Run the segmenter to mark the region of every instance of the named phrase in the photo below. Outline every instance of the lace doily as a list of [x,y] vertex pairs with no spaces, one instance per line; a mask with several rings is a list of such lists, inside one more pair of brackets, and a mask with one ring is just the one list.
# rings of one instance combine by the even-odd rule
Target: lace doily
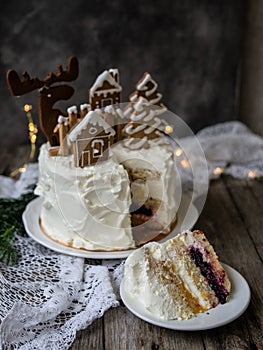
[[[0,263],[0,332],[2,349],[68,349],[74,340],[77,331],[86,327],[95,319],[102,316],[107,309],[118,306],[120,282],[123,274],[123,261],[87,261],[83,259],[59,254],[41,246],[30,238],[21,237],[17,235],[13,238],[19,255],[19,264],[15,266],[5,266]],[[239,178],[263,176],[263,139],[252,133],[249,129],[239,122],[229,122],[204,129],[196,135],[203,149],[207,162],[209,179],[217,177],[223,172]],[[28,191],[36,183],[38,176],[37,164],[31,164],[17,182],[0,175],[0,197],[6,197],[17,198]],[[186,183],[192,181],[191,167],[182,166],[182,157],[186,154],[195,155],[194,144],[192,138],[186,138],[180,142],[184,155],[179,152],[176,161],[182,181]],[[193,158],[202,182],[202,170],[200,166],[200,158]]]
[[18,266],[1,266],[0,283],[0,298],[1,302],[0,315],[1,325],[0,330],[2,347],[16,349],[68,349],[74,340],[78,330],[86,328],[93,320],[102,316],[106,310],[119,304],[113,288],[113,282],[118,284],[117,279],[107,266],[86,264],[82,258],[77,258],[55,253],[41,246],[29,238],[15,236],[15,244],[20,257]]

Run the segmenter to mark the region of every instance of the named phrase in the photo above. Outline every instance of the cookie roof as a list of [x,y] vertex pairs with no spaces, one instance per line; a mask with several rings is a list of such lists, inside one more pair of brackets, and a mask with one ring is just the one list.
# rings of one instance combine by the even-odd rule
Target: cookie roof
[[83,130],[87,129],[90,125],[94,126],[98,126],[102,127],[104,131],[105,131],[110,134],[108,135],[114,136],[115,132],[113,128],[105,121],[98,111],[90,111],[84,118],[84,119],[80,121],[72,131],[70,131],[69,136],[69,141],[73,142],[76,141],[77,137],[81,134]]
[[[123,89],[122,88],[118,82],[119,81],[116,81],[112,74],[113,73],[114,75],[118,74],[118,70],[116,69],[109,69],[111,70],[106,70],[98,76],[95,82],[89,91],[90,95],[90,96],[94,96],[94,93],[101,93],[109,92],[112,90],[119,92]],[[104,82],[108,83],[109,87],[110,88],[106,89],[102,86],[106,83]]]

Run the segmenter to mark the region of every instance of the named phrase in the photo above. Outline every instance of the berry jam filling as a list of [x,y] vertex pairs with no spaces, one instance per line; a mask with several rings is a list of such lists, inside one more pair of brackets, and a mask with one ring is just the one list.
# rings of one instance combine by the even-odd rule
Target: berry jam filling
[[134,214],[143,214],[143,215],[151,217],[153,214],[152,209],[145,207],[147,206],[142,205],[140,208],[134,211]]
[[200,268],[201,273],[206,279],[208,283],[211,288],[215,293],[221,304],[224,304],[229,293],[226,289],[223,284],[223,277],[215,274],[211,266],[208,262],[204,261],[203,258],[202,253],[196,248],[192,246],[189,249],[190,254],[196,265],[196,266]]

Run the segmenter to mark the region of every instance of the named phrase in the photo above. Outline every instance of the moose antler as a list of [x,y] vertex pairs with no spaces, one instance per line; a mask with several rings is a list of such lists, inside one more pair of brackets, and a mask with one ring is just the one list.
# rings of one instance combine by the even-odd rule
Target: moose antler
[[78,61],[75,56],[71,56],[68,60],[66,70],[63,70],[62,66],[59,64],[55,75],[52,71],[42,80],[36,77],[31,79],[27,71],[22,74],[23,78],[21,81],[19,77],[15,70],[8,70],[6,77],[8,87],[12,94],[16,96],[20,96],[40,88],[44,86],[50,86],[56,82],[61,82],[72,81],[76,79],[78,75]]
[[20,96],[30,92],[36,89],[38,89],[42,87],[45,83],[37,78],[34,78],[30,79],[30,75],[25,70],[22,75],[23,76],[23,80],[21,81],[16,71],[11,69],[7,71],[6,80],[7,78],[7,84],[9,89],[14,96]]
[[56,74],[55,75],[52,71],[44,78],[45,86],[49,86],[56,82],[66,82],[75,80],[78,76],[78,61],[76,57],[75,56],[71,56],[68,60],[66,68],[64,71],[62,65],[58,65]]

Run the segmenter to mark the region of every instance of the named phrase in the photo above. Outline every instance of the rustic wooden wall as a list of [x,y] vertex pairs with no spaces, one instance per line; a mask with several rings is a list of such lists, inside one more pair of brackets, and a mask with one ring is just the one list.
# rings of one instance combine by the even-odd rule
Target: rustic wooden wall
[[65,64],[70,54],[75,54],[80,60],[80,76],[74,84],[76,91],[72,99],[62,106],[84,103],[87,99],[87,90],[100,72],[107,68],[119,68],[123,92],[122,96],[125,101],[137,81],[145,71],[149,71],[159,83],[159,91],[163,93],[165,104],[182,118],[196,131],[205,126],[237,118],[237,83],[240,70],[244,9],[244,0],[222,0],[218,1],[202,0],[197,2],[193,0],[161,0],[128,1],[114,0],[109,1],[95,0],[91,1],[83,0],[69,1],[65,0],[25,1],[8,0],[1,3],[0,20],[0,119],[1,123],[0,134],[0,145],[22,144],[27,142],[26,118],[22,109],[25,102],[33,104],[33,115],[37,116],[37,92],[32,92],[27,97],[13,98],[6,89],[5,72],[10,68],[15,68],[20,74],[26,68],[32,77],[37,76],[43,78],[50,70],[55,70],[58,63]]

